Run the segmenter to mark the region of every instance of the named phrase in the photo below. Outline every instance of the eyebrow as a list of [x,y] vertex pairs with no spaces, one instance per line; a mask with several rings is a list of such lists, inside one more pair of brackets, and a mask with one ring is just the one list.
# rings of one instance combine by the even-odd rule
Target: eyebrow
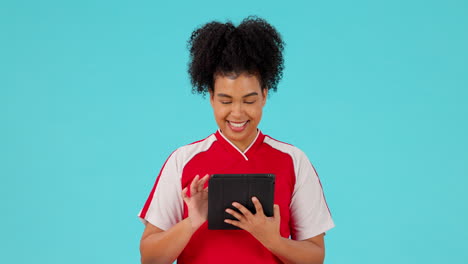
[[[257,92],[254,92],[247,94],[241,97],[244,98],[252,96],[257,95],[259,94]],[[220,93],[218,93],[217,96],[219,97],[232,98],[232,96],[226,94]]]

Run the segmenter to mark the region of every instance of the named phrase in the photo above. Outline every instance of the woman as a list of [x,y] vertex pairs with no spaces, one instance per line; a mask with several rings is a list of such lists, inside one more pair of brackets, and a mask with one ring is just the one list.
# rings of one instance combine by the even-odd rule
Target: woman
[[[209,93],[210,101],[219,130],[206,138],[178,149],[172,153],[164,165],[150,194],[139,216],[146,225],[140,245],[142,263],[172,263],[176,258],[179,264],[192,263],[324,263],[324,233],[334,226],[317,174],[304,153],[297,148],[264,135],[258,128],[269,91],[275,91],[283,71],[283,42],[277,31],[264,20],[256,17],[248,17],[237,27],[230,23],[211,22],[194,31],[189,41],[190,56],[189,71],[194,91],[203,94]],[[270,173],[276,175],[274,217],[266,217],[258,199],[251,197],[257,211],[253,214],[239,203],[232,204],[241,212],[227,211],[239,221],[225,220],[230,224],[241,228],[241,230],[207,230],[207,183],[209,175],[229,173]]]

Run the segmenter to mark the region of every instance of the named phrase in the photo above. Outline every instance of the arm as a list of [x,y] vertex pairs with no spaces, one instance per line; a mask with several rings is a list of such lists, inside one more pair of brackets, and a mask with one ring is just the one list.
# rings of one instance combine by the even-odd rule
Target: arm
[[323,234],[301,241],[292,240],[285,238],[280,235],[280,214],[279,205],[275,204],[273,217],[269,217],[265,216],[261,203],[257,198],[253,197],[252,201],[256,209],[255,215],[242,205],[235,202],[233,204],[241,213],[229,209],[225,210],[240,221],[230,220],[226,219],[225,222],[246,230],[282,261],[286,264],[306,263],[311,264],[319,264],[323,263],[325,251],[324,246]]
[[282,237],[280,237],[276,240],[269,243],[265,246],[284,263],[287,264],[308,263],[313,264],[323,264],[325,252],[323,234],[319,235],[305,240],[299,241],[293,240]]
[[189,241],[193,233],[196,231],[197,227],[193,226],[190,219],[186,218],[169,229],[165,231],[147,222],[147,224],[140,242],[141,264],[164,264],[173,263],[177,257],[178,257]]
[[189,241],[194,232],[207,220],[207,207],[208,189],[203,186],[209,178],[208,174],[200,180],[198,174],[193,180],[190,186],[190,197],[188,197],[186,187],[182,192],[182,196],[188,208],[188,217],[165,231],[153,225],[148,222],[142,236],[140,243],[141,263],[146,264],[163,264],[172,263],[178,257]]

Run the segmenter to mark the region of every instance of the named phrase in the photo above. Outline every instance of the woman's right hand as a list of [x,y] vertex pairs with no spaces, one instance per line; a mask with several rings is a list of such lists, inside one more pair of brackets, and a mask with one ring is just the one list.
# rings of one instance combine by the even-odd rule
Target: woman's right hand
[[188,187],[184,188],[182,191],[182,195],[183,199],[187,205],[188,209],[188,217],[190,220],[194,231],[198,229],[207,219],[208,211],[208,188],[203,188],[205,184],[208,180],[210,178],[208,174],[201,178],[200,179],[199,175],[195,176],[190,185],[190,197],[187,195]]

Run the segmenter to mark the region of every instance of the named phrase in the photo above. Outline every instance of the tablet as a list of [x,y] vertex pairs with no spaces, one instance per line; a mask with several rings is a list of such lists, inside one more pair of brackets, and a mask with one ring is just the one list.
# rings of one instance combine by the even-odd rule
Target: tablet
[[239,210],[231,205],[234,201],[243,205],[253,213],[257,212],[251,199],[253,195],[258,198],[262,205],[265,215],[270,217],[273,216],[273,209],[275,182],[275,175],[271,174],[215,174],[209,179],[208,190],[208,230],[238,230],[240,228],[224,222],[225,219],[238,220],[224,210],[230,208],[239,212]]

